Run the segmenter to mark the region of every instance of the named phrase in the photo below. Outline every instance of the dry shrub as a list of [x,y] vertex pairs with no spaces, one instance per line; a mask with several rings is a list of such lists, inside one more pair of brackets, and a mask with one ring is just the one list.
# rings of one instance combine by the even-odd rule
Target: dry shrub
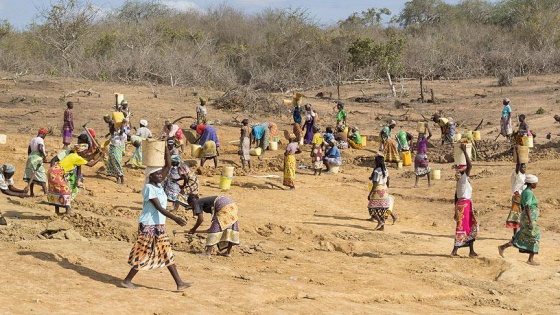
[[215,101],[215,106],[219,109],[233,111],[245,111],[253,113],[279,114],[283,107],[271,96],[257,92],[249,88],[236,88],[228,91]]
[[499,72],[498,72],[497,76],[498,80],[498,85],[501,86],[512,86],[513,82],[513,74],[511,71],[503,70]]

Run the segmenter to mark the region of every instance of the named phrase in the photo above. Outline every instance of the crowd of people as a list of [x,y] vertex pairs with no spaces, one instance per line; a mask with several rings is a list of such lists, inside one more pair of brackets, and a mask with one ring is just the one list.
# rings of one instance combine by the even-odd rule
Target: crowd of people
[[[28,145],[28,157],[23,178],[29,185],[23,189],[14,188],[15,167],[11,164],[3,164],[0,168],[0,190],[7,195],[20,197],[35,196],[34,185],[40,185],[49,203],[54,206],[56,215],[72,215],[71,204],[83,182],[81,166],[91,167],[104,160],[107,176],[115,178],[117,184],[124,184],[123,156],[127,145],[132,144],[136,149],[127,164],[144,169],[143,209],[138,220],[138,236],[129,256],[130,271],[121,284],[125,288],[136,288],[131,282],[139,270],[167,267],[180,291],[193,284],[182,280],[178,273],[165,225],[167,217],[181,226],[186,226],[186,221],[175,214],[180,206],[192,209],[196,222],[188,233],[197,233],[204,220],[204,212],[212,216],[210,228],[203,232],[207,234],[205,256],[211,256],[215,247],[225,256],[230,256],[233,246],[239,243],[238,207],[232,198],[224,196],[211,196],[200,198],[198,177],[181,158],[185,143],[183,131],[175,121],[165,120],[159,139],[166,142],[163,167],[148,167],[142,164],[142,141],[154,137],[145,118],[140,120],[138,129],[130,127],[131,113],[128,102],[124,101],[114,109],[122,114],[122,120],[118,121],[108,115],[103,116],[108,128],[107,140],[100,144],[93,129],[86,127],[72,146],[74,124],[71,101],[64,112],[62,132],[63,148],[51,161],[48,170],[43,165],[48,162],[44,140],[49,130],[40,129]],[[343,162],[340,150],[364,148],[364,141],[357,126],[348,127],[348,115],[341,101],[336,106],[335,127],[328,126],[323,134],[318,122],[318,114],[309,103],[302,106],[296,103],[293,112],[293,130],[285,135],[288,141],[284,154],[284,166],[283,185],[292,190],[296,187],[296,156],[302,152],[302,145],[310,145],[309,161],[315,177],[341,166]],[[415,148],[414,164],[415,182],[414,187],[418,187],[419,178],[425,176],[431,187],[428,151],[428,142],[433,136],[427,123],[424,131],[418,133],[416,143],[411,133],[401,130],[391,137],[398,123],[392,120],[379,131],[380,143],[379,151],[375,154],[368,199],[369,220],[378,222],[375,230],[383,231],[390,215],[394,225],[398,218],[394,211],[395,199],[391,193],[388,163],[399,162],[403,153],[413,154]],[[513,229],[512,240],[498,247],[501,257],[511,245],[530,255],[527,263],[535,265],[534,256],[539,251],[538,202],[534,194],[538,181],[535,175],[526,174],[527,165],[518,160],[512,178],[512,197],[511,210],[506,219],[506,226]],[[457,177],[454,218],[456,222],[455,240],[451,256],[457,256],[459,247],[470,247],[469,256],[475,257],[474,243],[478,233],[478,224],[472,200],[473,191],[470,180],[472,165],[465,143],[460,148],[465,158],[466,164],[456,165]],[[252,169],[250,149],[260,148],[263,154],[270,144],[279,141],[278,127],[273,121],[251,124],[248,118],[241,121],[238,155],[243,168]],[[197,136],[193,142],[201,146],[200,166],[204,167],[205,161],[212,158],[215,169],[218,165],[220,143],[216,129],[207,120],[206,98],[201,98],[196,110],[198,120],[189,126]],[[505,98],[501,121],[501,132],[515,143],[519,141],[517,135],[532,135],[524,116],[519,116],[519,127],[515,134],[512,130],[510,101]],[[442,143],[455,143],[455,127],[452,119],[434,115],[431,120],[440,127]],[[168,203],[172,204],[172,210],[168,210]]]

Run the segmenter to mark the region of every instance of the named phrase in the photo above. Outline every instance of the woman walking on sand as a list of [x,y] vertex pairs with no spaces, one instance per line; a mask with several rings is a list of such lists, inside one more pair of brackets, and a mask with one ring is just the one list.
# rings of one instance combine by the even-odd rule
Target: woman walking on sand
[[385,164],[385,160],[382,154],[375,155],[375,164],[374,169],[369,179],[373,182],[368,197],[369,202],[368,207],[371,221],[376,220],[378,224],[375,229],[382,231],[384,230],[385,221],[390,214],[393,220],[393,225],[398,218],[392,211],[394,201],[393,197],[389,195],[389,173]]
[[295,154],[301,153],[298,143],[294,141],[296,137],[294,134],[290,134],[289,139],[290,143],[287,145],[286,150],[284,154],[284,170],[283,185],[291,188],[289,189],[295,189],[295,183],[296,161]]
[[[520,226],[520,221],[522,213],[521,202],[521,195],[523,191],[526,187],[526,163],[520,163],[518,158],[516,162],[516,167],[511,176],[512,194],[512,199],[511,209],[506,220],[506,228],[513,228],[513,235],[515,235]],[[518,147],[514,146],[517,155],[515,156],[519,157]]]
[[131,250],[128,261],[131,268],[125,279],[121,282],[121,286],[125,288],[135,289],[137,287],[131,282],[139,270],[148,270],[158,268],[167,267],[176,283],[177,291],[181,291],[191,286],[193,284],[182,281],[175,264],[175,257],[172,251],[168,235],[166,232],[166,218],[169,218],[181,226],[185,226],[187,221],[172,214],[165,208],[167,204],[167,197],[161,183],[167,176],[171,167],[171,160],[169,150],[165,149],[165,164],[163,168],[146,168],[147,181],[142,191],[143,199],[143,209],[139,219],[139,225],[137,239]]
[[464,247],[468,246],[470,250],[469,255],[470,257],[474,257],[478,256],[474,249],[474,242],[477,236],[478,230],[478,225],[472,204],[472,188],[469,177],[472,167],[470,159],[466,151],[466,145],[462,143],[460,147],[466,159],[466,165],[458,165],[457,170],[459,177],[456,188],[455,199],[455,214],[454,218],[456,222],[456,229],[454,246],[452,251],[451,256],[458,256],[457,251],[460,247]]
[[67,108],[64,113],[63,128],[62,127],[63,139],[63,149],[68,149],[68,147],[72,142],[72,131],[74,130],[73,115],[72,111],[73,107],[73,102],[67,102]]
[[501,257],[504,257],[504,250],[511,246],[518,248],[520,253],[528,253],[529,257],[527,263],[536,266],[540,264],[534,260],[534,255],[539,253],[540,237],[540,230],[537,222],[539,215],[538,201],[534,194],[533,190],[536,189],[538,181],[538,177],[529,173],[525,180],[527,187],[521,194],[521,206],[523,211],[521,215],[520,224],[520,228],[511,241],[498,247],[499,253]]
[[433,136],[428,126],[425,127],[429,135],[426,137],[425,133],[419,133],[417,144],[417,150],[414,161],[415,175],[415,183],[414,188],[418,188],[418,182],[420,177],[427,176],[428,186],[431,186],[430,173],[430,168],[428,163],[427,150],[427,146],[428,140]]

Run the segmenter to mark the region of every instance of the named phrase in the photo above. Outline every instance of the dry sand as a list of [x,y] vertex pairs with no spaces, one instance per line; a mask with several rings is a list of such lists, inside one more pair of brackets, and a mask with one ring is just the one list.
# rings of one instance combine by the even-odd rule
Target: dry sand
[[[341,94],[350,115],[348,121],[369,136],[367,150],[344,150],[342,173],[314,177],[309,170],[298,170],[296,191],[281,190],[266,183],[282,184],[279,180],[249,177],[237,169],[231,190],[222,193],[218,188],[219,174],[209,164],[200,172],[201,192],[204,196],[223,194],[233,197],[240,207],[241,246],[235,247],[232,257],[201,258],[195,254],[203,249],[203,236],[172,236],[178,269],[183,279],[196,284],[182,293],[174,292],[175,284],[166,269],[138,273],[134,281],[141,289],[128,290],[117,287],[128,271],[127,258],[136,233],[137,218],[141,210],[142,170],[125,169],[127,185],[119,186],[110,178],[95,173],[99,167],[85,169],[85,187],[73,205],[77,216],[59,221],[43,196],[23,199],[0,196],[0,208],[10,225],[0,227],[0,314],[110,314],[274,313],[477,314],[551,314],[558,311],[560,282],[559,263],[560,217],[556,211],[560,203],[557,185],[560,128],[551,116],[558,113],[559,87],[556,76],[517,78],[513,87],[496,87],[494,79],[426,82],[434,91],[439,104],[409,103],[410,109],[390,109],[392,103],[383,84],[375,83],[344,86]],[[455,118],[461,132],[474,127],[484,118],[482,133],[484,140],[484,161],[475,161],[472,174],[473,200],[482,227],[475,245],[479,258],[467,258],[467,249],[460,249],[461,258],[450,258],[454,234],[453,199],[455,184],[450,164],[431,163],[432,169],[441,169],[442,179],[429,189],[424,177],[415,190],[412,166],[391,171],[391,192],[395,197],[398,222],[379,233],[367,219],[367,181],[377,144],[373,137],[388,117],[400,119],[397,129],[415,130],[415,121],[440,109]],[[147,117],[153,132],[159,133],[164,118],[193,114],[197,98],[190,89],[159,87],[157,99],[148,87],[28,76],[17,82],[3,81],[0,85],[0,133],[8,134],[8,143],[0,146],[0,163],[16,163],[16,188],[26,186],[22,179],[28,143],[39,127],[51,127],[54,133],[45,140],[50,157],[61,148],[60,128],[65,107],[60,97],[71,90],[92,88],[102,96],[82,96],[67,98],[75,102],[75,125],[79,127],[89,119],[99,135],[107,132],[101,116],[111,110],[114,92],[124,93],[134,113],[133,124]],[[497,246],[511,238],[511,231],[503,226],[510,204],[510,175],[514,167],[503,138],[493,141],[498,133],[502,97],[510,97],[515,114],[527,113],[528,124],[539,134],[528,170],[541,178],[535,193],[540,202],[541,252],[535,259],[542,264],[536,268],[525,263],[527,256],[510,247],[505,259],[498,256]],[[222,113],[209,106],[209,119],[222,121],[217,128],[223,146],[220,165],[239,165],[236,146],[227,142],[238,139],[239,129],[228,125],[232,116],[250,116],[253,123],[267,119],[277,122],[280,130],[289,128],[290,114],[268,118],[240,113]],[[253,159],[258,175],[280,175],[283,144],[278,151],[268,151],[262,160]],[[319,90],[304,92],[321,114],[320,125],[334,124],[333,103],[312,98]],[[433,161],[451,151],[439,145],[440,132],[431,124],[434,135],[429,155]],[[56,239],[44,239],[48,224],[68,224],[69,232],[55,234]],[[359,104],[350,100],[361,95],[360,89],[382,101],[377,104]],[[407,99],[415,98],[418,82],[404,82]],[[309,147],[305,147],[297,163],[310,165]],[[181,209],[178,213],[188,220],[188,230],[194,223],[191,212]],[[215,99],[221,92],[201,90],[201,94]],[[180,228],[168,220],[168,231]],[[543,115],[534,114],[540,106],[547,112]],[[550,141],[543,136],[550,131],[553,135]],[[207,216],[203,229],[211,219]]]

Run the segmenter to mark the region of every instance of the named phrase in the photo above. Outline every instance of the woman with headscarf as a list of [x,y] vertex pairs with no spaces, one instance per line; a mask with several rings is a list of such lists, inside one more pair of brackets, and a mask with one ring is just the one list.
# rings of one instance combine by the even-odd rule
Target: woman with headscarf
[[28,189],[19,189],[14,186],[14,182],[13,177],[16,170],[14,164],[4,164],[0,166],[0,191],[4,194],[11,196],[23,198],[27,196]]
[[345,128],[347,124],[347,113],[345,109],[344,110],[344,105],[343,103],[339,101],[336,106],[337,111],[336,118],[336,126],[339,127]]
[[505,137],[509,139],[510,136],[512,135],[513,131],[511,120],[511,114],[512,110],[510,105],[510,101],[507,97],[503,99],[503,104],[504,106],[501,113],[501,118],[500,123],[501,129],[500,134]]
[[247,162],[250,171],[252,170],[250,158],[250,151],[252,139],[252,135],[251,128],[249,125],[249,120],[246,118],[242,120],[242,126],[240,130],[240,135],[239,154],[241,161],[243,170],[245,170],[245,165]]
[[284,166],[283,185],[291,188],[289,189],[295,189],[295,183],[296,161],[295,154],[301,153],[299,146],[295,139],[296,138],[294,134],[290,134],[289,139],[290,143],[288,144],[284,153]]
[[34,198],[34,187],[35,183],[39,184],[42,187],[44,194],[47,194],[47,188],[46,181],[47,183],[46,171],[42,163],[47,163],[46,157],[46,153],[44,140],[48,132],[46,129],[40,129],[36,137],[31,140],[28,146],[28,156],[26,164],[25,173],[23,178],[25,182],[30,182],[30,196]]
[[450,144],[454,144],[455,128],[455,124],[452,119],[451,117],[445,118],[439,116],[441,115],[437,114],[432,115],[432,120],[440,127],[441,133],[441,143],[442,145],[446,142]]
[[183,152],[183,144],[185,137],[183,131],[180,127],[179,125],[173,123],[170,119],[166,119],[164,122],[164,126],[160,135],[160,139],[165,140],[169,138],[173,138],[179,151]]
[[110,140],[109,151],[109,157],[107,165],[107,175],[116,178],[116,184],[124,184],[124,178],[123,163],[122,161],[125,148],[125,144],[127,140],[127,136],[122,128],[114,132]]
[[393,162],[400,162],[400,157],[398,151],[398,146],[396,141],[391,138],[391,132],[394,128],[396,126],[396,122],[392,119],[387,126],[384,126],[380,132],[381,142],[381,149],[385,157],[385,161],[390,163]]
[[211,196],[200,198],[196,195],[189,195],[188,200],[188,204],[193,208],[193,214],[197,219],[196,223],[188,232],[193,235],[204,221],[203,213],[208,213],[212,215],[212,219],[211,224],[207,232],[205,256],[210,257],[215,245],[224,256],[229,257],[232,249],[234,245],[239,245],[238,208],[234,200],[226,196]]
[[172,214],[170,211],[166,210],[167,200],[167,196],[161,183],[167,176],[171,167],[171,159],[168,149],[165,152],[165,164],[163,168],[147,168],[146,171],[147,180],[144,185],[142,192],[143,198],[143,209],[138,220],[139,222],[137,239],[130,252],[128,262],[131,268],[125,279],[121,282],[121,286],[125,288],[135,289],[137,287],[131,282],[139,270],[149,270],[159,268],[166,267],[175,281],[177,287],[177,291],[181,291],[193,285],[183,281],[178,272],[175,263],[175,257],[170,244],[169,237],[166,231],[166,218],[171,219],[181,226],[185,226],[187,221]]
[[414,161],[415,179],[415,183],[414,188],[418,188],[418,182],[420,177],[427,176],[428,186],[431,186],[430,172],[431,172],[428,161],[429,162],[427,154],[427,146],[428,140],[433,136],[428,126],[426,126],[426,131],[428,132],[428,136],[426,137],[425,133],[419,133],[418,138],[416,145],[417,150]]
[[[512,199],[511,209],[506,220],[506,228],[513,228],[513,234],[515,237],[516,231],[520,228],[521,220],[521,216],[523,212],[521,205],[521,196],[523,191],[526,187],[526,164],[521,162],[517,158],[515,170],[512,172],[511,179],[511,183]],[[514,149],[516,152],[516,156],[519,157],[518,147],[514,145]]]
[[474,242],[478,233],[478,225],[472,203],[472,188],[469,177],[472,167],[471,161],[466,151],[466,145],[461,143],[460,147],[465,157],[466,165],[457,165],[456,167],[458,178],[455,196],[455,213],[454,218],[456,222],[456,228],[454,245],[451,256],[458,256],[457,252],[459,248],[469,246],[469,256],[474,257],[478,256],[474,249]]
[[305,121],[304,125],[305,131],[304,140],[304,144],[311,144],[314,136],[313,127],[317,122],[318,120],[318,116],[316,112],[312,109],[312,105],[310,104],[306,104],[305,107]]
[[331,168],[334,166],[338,166],[342,165],[342,160],[340,152],[336,144],[336,140],[331,140],[331,141],[327,143],[327,148],[324,159],[324,163],[326,167],[327,174],[328,174],[332,173]]
[[368,180],[372,181],[371,189],[368,196],[369,203],[368,204],[368,209],[371,221],[376,220],[378,224],[375,229],[383,232],[386,219],[390,214],[393,218],[393,224],[396,222],[397,218],[393,213],[393,207],[394,199],[389,193],[389,173],[385,163],[384,156],[380,153],[375,156],[375,162],[374,169]]
[[360,135],[358,127],[355,126],[351,128],[349,133],[347,137],[349,146],[355,149],[361,149],[363,148],[363,144],[361,135]]
[[184,163],[182,161],[179,155],[171,155],[171,167],[167,177],[164,180],[162,184],[169,202],[170,200],[174,205],[173,210],[177,210],[180,204],[180,199],[186,204],[186,196],[190,194],[194,194],[198,195],[198,179],[195,173]]
[[70,205],[77,195],[78,191],[77,184],[77,178],[75,170],[77,166],[84,165],[91,167],[103,159],[104,153],[102,152],[97,159],[88,161],[87,158],[89,145],[86,143],[75,145],[73,151],[72,151],[64,157],[59,160],[54,161],[47,173],[48,185],[48,190],[47,197],[48,203],[55,206],[55,214],[60,215],[60,207],[64,207],[66,210],[65,215],[71,215],[72,213]]
[[521,195],[521,204],[522,212],[520,220],[520,229],[516,232],[511,241],[498,247],[499,253],[503,258],[505,249],[513,245],[514,247],[518,248],[520,253],[527,253],[529,256],[527,263],[536,266],[540,264],[534,260],[534,255],[539,253],[540,237],[540,230],[538,224],[539,210],[538,205],[538,201],[534,194],[533,190],[536,189],[538,182],[538,177],[529,173],[525,179],[526,186]]
[[298,104],[298,102],[294,102],[293,118],[294,122],[295,123],[301,126],[302,126],[302,109],[301,105]]
[[63,149],[68,149],[68,147],[72,142],[72,131],[74,130],[73,117],[72,108],[73,110],[73,102],[67,102],[67,108],[64,113],[63,124],[62,132],[63,134]]
[[312,158],[312,162],[314,173],[314,175],[321,175],[323,166],[323,138],[320,132],[320,126],[313,126],[315,133],[313,138],[311,151],[310,156]]
[[326,129],[325,133],[323,135],[323,139],[325,144],[327,144],[335,140],[335,137],[333,132],[332,127],[328,126]]
[[203,167],[206,160],[209,159],[213,159],[215,168],[217,168],[219,152],[220,143],[218,138],[217,133],[214,127],[210,125],[204,125],[204,128],[200,128],[201,132],[199,133],[199,125],[191,124],[191,129],[196,130],[200,137],[195,141],[202,147],[201,160],[201,167]]

